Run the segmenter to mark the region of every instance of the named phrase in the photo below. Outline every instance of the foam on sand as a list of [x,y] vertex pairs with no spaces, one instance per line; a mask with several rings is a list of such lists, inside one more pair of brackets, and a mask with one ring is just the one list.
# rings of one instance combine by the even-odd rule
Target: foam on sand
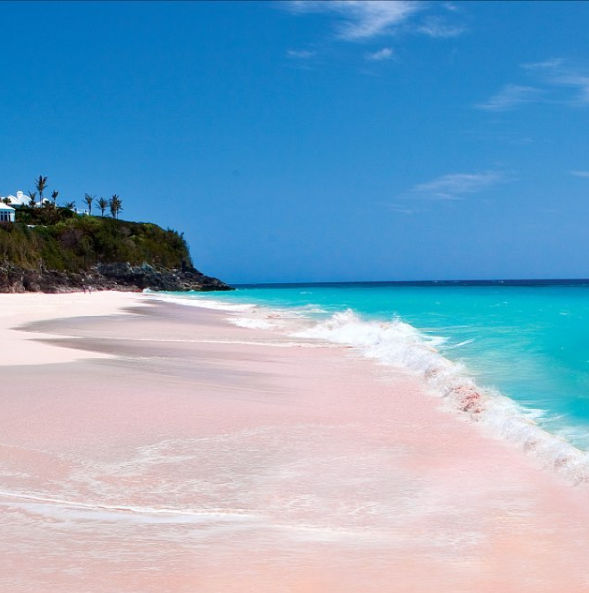
[[347,310],[309,328],[294,333],[294,337],[307,337],[323,339],[340,344],[348,344],[360,350],[363,355],[384,364],[411,370],[424,379],[436,395],[446,399],[452,408],[467,414],[469,418],[486,426],[496,435],[518,444],[541,461],[542,465],[551,468],[564,475],[575,484],[584,483],[589,485],[589,453],[579,450],[559,436],[543,430],[534,420],[540,412],[536,410],[528,410],[495,390],[481,387],[469,376],[463,364],[451,361],[440,354],[437,348],[445,342],[444,337],[426,335],[410,325],[398,319],[388,322],[364,321],[351,310]]
[[[229,312],[228,322],[240,327],[279,331],[298,339],[312,339],[354,347],[366,357],[385,365],[409,370],[424,380],[433,393],[447,402],[449,408],[465,414],[469,419],[482,425],[494,435],[517,444],[545,467],[564,475],[572,484],[589,484],[589,452],[581,451],[559,435],[545,431],[536,421],[543,411],[523,407],[496,390],[477,385],[462,363],[449,360],[440,353],[438,348],[446,342],[445,337],[426,334],[397,318],[389,322],[364,320],[351,309],[336,313],[326,319],[319,320],[308,317],[308,312],[315,313],[318,308],[310,307],[288,310],[242,305],[215,301],[214,308]],[[195,307],[203,301],[199,298],[191,301]],[[458,349],[463,343],[452,346]]]

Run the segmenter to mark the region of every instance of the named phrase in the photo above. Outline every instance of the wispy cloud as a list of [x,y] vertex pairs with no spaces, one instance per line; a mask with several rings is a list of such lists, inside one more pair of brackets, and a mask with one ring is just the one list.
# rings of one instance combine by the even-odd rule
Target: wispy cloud
[[553,104],[563,104],[573,106],[582,106],[589,105],[589,66],[574,64],[561,58],[553,58],[539,62],[522,64],[521,67],[528,79],[532,79],[534,86],[519,84],[507,84],[497,93],[484,102],[476,105],[475,107],[492,111],[503,111],[516,108],[524,104],[543,102]]
[[376,51],[366,54],[366,59],[372,61],[383,61],[388,60],[392,58],[394,54],[393,49],[386,47]]
[[497,93],[483,103],[476,105],[477,108],[492,111],[504,111],[509,110],[526,103],[530,103],[536,101],[543,92],[539,89],[534,87],[511,84],[507,84]]
[[585,178],[589,178],[589,171],[580,170],[576,170],[574,171],[570,171],[569,173],[574,176]]
[[564,73],[553,78],[552,82],[557,85],[572,88],[574,91],[574,95],[568,102],[573,104],[582,105],[589,104],[589,74],[574,73]]
[[289,49],[286,53],[287,57],[294,59],[308,59],[316,55],[316,51],[304,50],[297,50]]
[[461,34],[466,30],[462,27],[448,24],[445,20],[440,17],[427,17],[423,24],[418,27],[417,31],[434,38],[448,38],[455,37]]
[[298,0],[285,3],[285,7],[293,12],[304,13],[317,12],[334,14],[339,19],[338,36],[342,39],[350,41],[364,40],[392,33],[396,27],[408,20],[412,16],[425,8],[425,4],[415,0],[398,0],[394,1],[382,0]]
[[[450,13],[452,19],[456,20],[457,7],[451,3],[424,2],[420,0],[293,0],[282,4],[286,10],[297,14],[316,13],[330,14],[337,20],[336,27],[337,38],[347,41],[368,41],[397,33],[401,31],[422,34],[434,38],[448,38],[457,36],[466,31],[464,27],[450,23],[446,18]],[[432,9],[444,14],[431,15]],[[420,19],[419,15],[427,12],[431,12]]]
[[424,199],[437,200],[459,200],[464,199],[466,195],[478,193],[494,185],[507,181],[507,177],[504,173],[496,171],[488,171],[477,173],[457,173],[444,175],[425,183],[414,186],[406,197],[416,197]]
[[389,210],[398,213],[408,215],[412,215],[421,212],[419,209],[410,208],[402,204],[394,203],[387,206]]
[[[523,68],[540,76],[541,76],[546,85],[560,90],[572,89],[574,93],[573,97],[568,97],[564,98],[565,102],[576,104],[589,104],[589,68],[585,65],[575,64],[567,61],[561,58],[556,58],[541,62],[521,65]],[[563,97],[559,97],[562,103]]]
[[563,60],[560,58],[554,58],[538,62],[521,64],[521,67],[527,70],[543,70],[556,68],[563,64]]

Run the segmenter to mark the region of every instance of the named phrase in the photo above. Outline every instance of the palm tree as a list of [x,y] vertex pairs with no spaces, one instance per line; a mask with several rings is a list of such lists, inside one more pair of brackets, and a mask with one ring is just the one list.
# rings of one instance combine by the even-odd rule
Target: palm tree
[[60,191],[54,190],[51,195],[51,197],[53,200],[54,207],[56,204],[56,200],[58,196],[59,192]]
[[98,199],[97,204],[99,208],[101,211],[101,216],[104,217],[104,213],[108,206],[109,206],[109,202],[102,197]]
[[36,192],[31,192],[29,189],[28,194],[30,201],[29,206],[32,207],[36,206],[35,205]]
[[39,195],[39,205],[42,206],[43,204],[43,192],[46,187],[47,183],[47,177],[44,177],[40,175],[38,179],[36,181],[35,179],[36,187],[37,191],[38,189]]
[[85,195],[84,200],[88,206],[88,210],[90,216],[91,214],[92,208],[92,204],[96,196],[85,193]]
[[117,219],[120,211],[122,211],[122,202],[117,194],[114,194],[109,202],[110,211],[113,218]]
[[75,211],[76,206],[75,205],[75,201],[72,201],[65,203],[64,207],[73,211]]

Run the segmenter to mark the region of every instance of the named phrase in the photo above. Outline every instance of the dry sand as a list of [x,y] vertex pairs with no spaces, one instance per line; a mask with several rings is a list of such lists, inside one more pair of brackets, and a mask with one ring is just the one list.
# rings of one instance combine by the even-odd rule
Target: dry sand
[[[259,330],[236,327],[226,323],[227,313],[152,302],[140,295],[99,293],[91,295],[0,295],[0,337],[3,347],[0,396],[0,592],[229,593],[353,593],[589,592],[589,509],[587,493],[564,484],[509,445],[485,437],[476,426],[442,410],[417,379],[399,370],[392,372],[358,357],[352,349],[328,347]],[[35,322],[24,331],[11,329],[25,322]]]
[[[0,357],[0,366],[15,366],[71,362],[88,356],[88,354],[73,348],[56,347],[39,341],[44,337],[53,338],[57,336],[43,336],[39,333],[32,335],[13,329],[36,321],[48,319],[58,319],[83,316],[89,317],[110,315],[124,311],[129,305],[139,305],[142,296],[132,293],[104,292],[88,294],[80,293],[56,294],[51,295],[35,293],[15,294],[0,294],[0,343],[3,347]],[[97,358],[106,358],[108,354],[94,353],[89,356]]]

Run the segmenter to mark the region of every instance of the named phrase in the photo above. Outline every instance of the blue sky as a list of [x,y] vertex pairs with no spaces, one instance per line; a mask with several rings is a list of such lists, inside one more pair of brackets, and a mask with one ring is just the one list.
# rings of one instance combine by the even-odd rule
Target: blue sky
[[185,232],[197,268],[230,282],[589,277],[589,43],[589,4],[581,2],[330,2],[2,2],[3,46],[0,56],[1,195],[34,189],[34,177],[48,175],[50,189],[81,206],[84,193],[122,196],[125,219],[150,221]]

